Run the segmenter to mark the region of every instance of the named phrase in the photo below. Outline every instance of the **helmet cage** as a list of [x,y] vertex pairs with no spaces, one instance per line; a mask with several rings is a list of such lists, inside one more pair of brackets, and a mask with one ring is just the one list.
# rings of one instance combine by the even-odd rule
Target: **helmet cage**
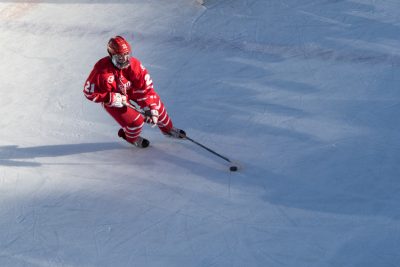
[[116,36],[116,37],[110,39],[107,46],[107,50],[110,56],[112,62],[117,68],[122,69],[128,67],[130,64],[131,48],[129,44],[124,38],[120,36]]
[[122,69],[127,68],[130,64],[130,54],[128,53],[124,53],[126,54],[115,54],[111,56],[111,60],[114,65],[115,66],[120,69]]

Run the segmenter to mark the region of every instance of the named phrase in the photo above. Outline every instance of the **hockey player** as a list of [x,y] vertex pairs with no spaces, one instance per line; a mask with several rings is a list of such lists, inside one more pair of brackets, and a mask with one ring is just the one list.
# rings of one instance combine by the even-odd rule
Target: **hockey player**
[[[116,121],[121,127],[118,132],[118,136],[124,139],[128,142],[142,148],[149,146],[150,142],[146,139],[140,136],[144,122],[150,123],[158,126],[162,133],[167,136],[178,138],[184,138],[186,135],[184,131],[174,127],[172,122],[161,99],[154,89],[152,80],[148,72],[138,59],[131,56],[131,46],[122,36],[115,36],[109,40],[107,47],[107,51],[109,55],[99,60],[94,67],[85,83],[83,92],[86,98],[97,103],[101,103],[104,108]],[[127,106],[130,100],[135,102],[145,113],[144,117],[137,111]]]

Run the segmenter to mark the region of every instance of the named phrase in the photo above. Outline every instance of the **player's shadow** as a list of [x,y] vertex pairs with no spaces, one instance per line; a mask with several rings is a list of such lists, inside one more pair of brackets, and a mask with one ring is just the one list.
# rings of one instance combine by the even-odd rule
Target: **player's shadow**
[[99,142],[97,143],[84,143],[72,144],[50,145],[41,146],[25,147],[20,147],[16,145],[4,146],[0,146],[0,166],[29,167],[34,167],[41,166],[42,164],[33,160],[37,158],[48,157],[58,157],[79,154],[110,150],[119,149],[123,146],[116,142]]
[[[62,4],[73,4],[71,3],[80,4],[97,4],[95,3],[102,4],[107,4],[114,3],[112,4],[119,3],[126,3],[126,0],[71,0],[73,1],[65,0],[43,0],[39,2],[45,3]],[[28,3],[32,3],[32,1],[26,0],[0,0],[0,3],[4,2],[5,3]]]

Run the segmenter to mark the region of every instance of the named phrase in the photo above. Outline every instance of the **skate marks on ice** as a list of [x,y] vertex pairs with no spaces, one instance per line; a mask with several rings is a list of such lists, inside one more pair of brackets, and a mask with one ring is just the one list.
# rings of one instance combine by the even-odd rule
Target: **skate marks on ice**
[[[315,59],[319,60],[361,64],[392,64],[396,66],[400,66],[400,54],[392,52],[397,50],[397,37],[400,31],[394,11],[379,12],[379,4],[358,3],[347,1],[332,4],[333,9],[328,12],[321,12],[319,1],[288,3],[261,1],[234,1],[225,7],[219,3],[217,9],[208,9],[206,14],[201,15],[191,31],[191,41],[202,47],[239,50],[248,53],[279,55],[286,59],[294,58],[310,60]],[[215,27],[211,22],[211,17],[224,14],[226,32],[212,31]],[[260,11],[270,11],[275,13],[262,14],[252,9],[248,9],[248,6],[259,7]],[[291,19],[286,21],[281,19],[282,13],[288,13]],[[240,12],[231,12],[231,8],[237,8]]]
[[[185,68],[183,76],[194,77],[190,82],[193,88],[192,96],[197,96],[196,90],[200,92],[198,99],[208,100],[207,95],[213,95],[212,101],[204,101],[191,108],[201,115],[194,127],[199,131],[209,128],[214,133],[244,138],[250,134],[258,142],[256,146],[250,142],[249,147],[232,144],[232,149],[228,149],[228,155],[234,154],[234,147],[248,158],[244,160],[249,163],[253,151],[264,151],[253,161],[257,162],[266,161],[269,169],[279,169],[263,176],[262,168],[246,173],[251,179],[246,180],[247,184],[266,185],[265,200],[278,205],[337,214],[372,216],[378,215],[392,219],[399,218],[397,177],[400,172],[397,153],[398,147],[393,130],[398,129],[398,112],[395,108],[398,102],[394,89],[397,83],[394,77],[400,62],[397,44],[400,27],[374,14],[375,7],[342,0],[336,7],[335,13],[325,13],[326,19],[316,15],[321,11],[310,5],[307,11],[298,12],[292,6],[294,20],[302,23],[286,25],[278,24],[286,21],[280,20],[270,28],[283,28],[288,31],[271,35],[271,41],[255,35],[244,42],[239,38],[241,27],[235,28],[238,39],[233,35],[213,36],[207,22],[212,16],[211,11],[199,19],[194,28],[190,40],[178,39],[170,40],[173,46],[184,43],[197,48],[196,54],[215,52],[215,57],[207,59],[214,64],[207,69]],[[215,92],[228,96],[240,94],[240,98],[228,97],[219,99]],[[202,57],[195,57],[197,66],[204,66]],[[279,40],[279,36],[285,39],[293,31],[293,40]],[[377,65],[389,71],[389,75],[377,70]],[[242,125],[246,125],[252,132],[248,134]],[[257,27],[264,27],[260,22],[254,22]],[[226,66],[226,57],[233,64]],[[190,86],[176,86],[187,90]],[[210,141],[209,146],[219,148]],[[238,122],[232,124],[232,117]],[[379,181],[379,188],[374,184]]]
[[65,35],[82,37],[88,34],[95,36],[110,35],[114,31],[110,28],[105,27],[89,26],[83,26],[79,25],[75,26],[69,26],[64,24],[41,22],[42,23],[19,21],[6,21],[0,25],[0,29],[3,31],[18,31],[26,33],[33,33],[37,35],[42,35],[47,36],[52,35],[61,36],[65,36]]

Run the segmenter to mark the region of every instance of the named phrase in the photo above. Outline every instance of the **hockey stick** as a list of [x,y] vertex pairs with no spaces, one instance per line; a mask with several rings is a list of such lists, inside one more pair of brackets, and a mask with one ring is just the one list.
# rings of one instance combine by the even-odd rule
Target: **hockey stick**
[[[180,136],[185,139],[186,139],[199,146],[213,154],[219,157],[232,164],[234,163],[228,158],[218,153],[202,144],[192,139],[186,135],[184,136]],[[231,170],[229,171],[237,171],[238,169],[237,165],[230,165],[229,169]]]
[[[138,108],[130,103],[128,102],[127,101],[124,105],[127,107],[128,107],[136,111],[142,115],[142,116],[146,117],[145,113],[142,109]],[[154,124],[150,127],[154,127],[158,124]],[[152,124],[151,122],[150,124]]]
[[215,155],[221,158],[230,163],[232,163],[232,161],[228,158],[218,153],[202,144],[192,139],[187,136],[186,136],[182,137],[182,138],[186,139],[199,146],[210,152]]
[[[180,134],[179,135],[182,139],[186,139],[208,151],[213,154],[219,157],[232,164],[234,163],[228,158],[218,153],[202,144],[194,140],[186,135]],[[138,112],[144,116],[145,116],[145,114],[143,110],[139,109],[135,106],[127,102],[125,105],[130,108],[133,109]],[[230,167],[230,171],[237,171],[238,169],[239,168],[235,165],[231,165]]]
[[144,111],[140,109],[128,102],[127,102],[123,104],[125,105],[125,106],[130,108],[138,112],[142,115],[145,116],[145,112]]

